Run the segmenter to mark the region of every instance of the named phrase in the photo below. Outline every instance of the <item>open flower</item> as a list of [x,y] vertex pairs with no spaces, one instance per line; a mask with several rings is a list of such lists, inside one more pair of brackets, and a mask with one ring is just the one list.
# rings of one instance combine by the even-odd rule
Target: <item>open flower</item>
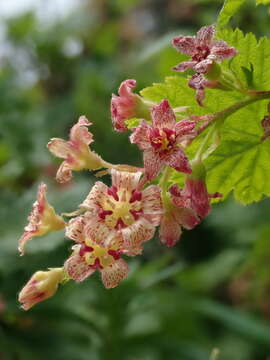
[[210,68],[214,62],[220,62],[227,58],[231,58],[237,54],[236,50],[232,47],[228,46],[227,42],[220,40],[213,40],[215,33],[215,25],[202,27],[198,32],[196,36],[180,36],[176,37],[171,41],[176,50],[191,57],[191,60],[182,62],[173,68],[173,70],[179,72],[183,72],[189,69],[193,69],[197,73],[206,73]]
[[60,138],[53,138],[47,145],[50,152],[56,156],[65,159],[58,170],[56,177],[56,180],[62,183],[70,180],[72,176],[72,171],[78,171],[84,169],[96,170],[107,166],[104,166],[104,162],[99,155],[92,151],[90,149],[88,145],[93,142],[93,135],[88,131],[87,126],[92,125],[85,116],[81,116],[76,124],[71,128],[70,135],[70,140],[66,141]]
[[65,223],[62,217],[56,214],[54,209],[47,201],[46,196],[47,186],[42,183],[38,189],[37,199],[34,204],[31,212],[28,218],[29,222],[27,226],[24,228],[24,232],[22,236],[19,240],[19,246],[18,248],[22,256],[24,253],[24,249],[25,243],[31,239],[36,236],[41,236],[53,231],[57,231],[65,227]]
[[148,118],[150,114],[149,109],[149,105],[138,95],[133,93],[132,91],[136,86],[136,80],[126,80],[121,83],[118,92],[120,96],[112,95],[111,104],[111,113],[113,125],[115,130],[121,132],[128,130],[125,121],[134,118]]
[[77,245],[73,246],[73,253],[67,260],[64,265],[65,270],[70,278],[78,282],[81,282],[98,270],[100,271],[103,284],[107,288],[114,288],[128,275],[128,266],[125,261],[121,258],[123,241],[120,236],[111,231],[101,222],[91,221],[91,214],[87,213],[85,215],[72,219],[67,227],[66,236],[75,241]]
[[187,157],[181,148],[181,143],[186,140],[189,136],[193,134],[193,130],[196,124],[195,122],[186,120],[176,121],[175,115],[167,100],[163,100],[160,104],[153,107],[152,112],[152,125],[143,120],[140,126],[138,126],[130,137],[131,143],[135,143],[144,153],[144,161],[145,173],[148,180],[150,180],[157,176],[164,166],[167,165],[178,171],[186,173],[191,173],[191,168]]
[[142,252],[141,246],[143,242],[150,240],[153,236],[155,231],[155,226],[159,225],[162,210],[161,206],[160,189],[158,186],[154,185],[149,186],[143,190],[139,190],[139,183],[142,172],[131,173],[122,171],[111,170],[112,180],[112,187],[107,187],[103,182],[96,182],[85,200],[80,207],[92,213],[91,223],[95,222],[94,227],[102,223],[109,231],[122,239],[124,253],[128,255],[136,255]]
[[53,296],[57,290],[59,283],[61,283],[64,278],[64,273],[63,268],[53,268],[46,271],[36,271],[31,278],[19,293],[19,302],[22,303],[22,307],[24,310],[28,310],[37,303],[42,301]]
[[164,213],[162,217],[160,227],[159,234],[161,242],[169,247],[174,246],[181,236],[182,232],[182,228],[188,229],[192,229],[201,222],[193,209],[188,207],[188,204],[176,202],[174,200],[174,195],[170,194],[170,196],[166,198],[164,205]]

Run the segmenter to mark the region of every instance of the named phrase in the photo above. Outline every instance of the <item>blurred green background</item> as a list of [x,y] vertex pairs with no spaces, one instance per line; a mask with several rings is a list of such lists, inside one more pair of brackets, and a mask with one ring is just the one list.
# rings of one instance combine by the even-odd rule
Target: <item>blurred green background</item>
[[[62,265],[72,245],[61,232],[36,239],[27,246],[27,253],[22,259],[18,256],[17,243],[36,195],[37,184],[44,180],[49,186],[49,199],[58,211],[72,211],[84,199],[95,179],[86,172],[74,175],[73,183],[63,186],[56,184],[54,178],[59,162],[48,153],[45,146],[51,137],[67,137],[69,129],[83,113],[94,123],[91,129],[95,136],[94,149],[107,160],[116,163],[142,164],[140,154],[128,141],[128,134],[113,133],[109,109],[111,93],[116,92],[121,81],[127,78],[135,78],[138,83],[138,90],[171,74],[171,67],[179,62],[179,55],[170,47],[170,39],[177,34],[192,34],[201,26],[214,23],[223,1],[210,0],[11,0],[0,2],[0,232],[0,360],[7,360],[164,360],[208,360],[212,349],[216,347],[220,349],[220,360],[270,360],[270,202],[267,198],[259,204],[243,207],[230,199],[216,206],[210,216],[196,229],[185,233],[180,243],[171,250],[161,245],[157,238],[146,244],[143,256],[129,260],[131,271],[129,278],[116,289],[104,290],[97,273],[82,284],[69,283],[59,289],[55,297],[38,305],[28,312],[21,311],[17,299],[18,292],[34,271]],[[233,25],[260,36],[269,34],[269,9],[265,6],[256,7],[251,0],[233,20]]]

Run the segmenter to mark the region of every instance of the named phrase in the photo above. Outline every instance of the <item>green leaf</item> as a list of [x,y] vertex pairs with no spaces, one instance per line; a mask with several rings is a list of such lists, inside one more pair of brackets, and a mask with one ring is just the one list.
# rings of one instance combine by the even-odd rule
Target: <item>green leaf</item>
[[226,26],[230,19],[240,8],[244,3],[247,0],[225,0],[225,1],[219,15],[218,20],[218,25],[219,27],[223,27]]
[[[224,124],[220,131],[221,141],[220,145],[207,159],[205,163],[207,170],[207,184],[210,192],[222,192],[224,200],[230,192],[234,192],[234,198],[244,204],[258,201],[265,195],[270,196],[270,139],[261,142],[263,131],[261,127],[261,121],[266,113],[267,99],[247,106],[236,112],[225,120]],[[234,46],[238,51],[238,55],[231,60],[222,62],[222,69],[226,71],[232,71],[247,88],[251,86],[251,78],[247,76],[243,68],[251,67],[249,75],[253,75],[253,88],[257,90],[270,90],[270,40],[262,37],[258,42],[253,34],[244,35],[240,30],[226,29],[218,32],[217,37],[226,41],[230,46]],[[183,106],[189,106],[189,113],[200,115],[221,111],[242,99],[246,96],[237,91],[224,91],[216,89],[207,89],[204,108],[198,106],[195,100],[195,92],[187,86],[187,79],[176,76],[166,78],[165,83],[154,85],[141,91],[142,96],[152,101],[158,102],[167,97],[172,107]],[[193,156],[202,137],[199,137],[188,150],[189,158]],[[174,173],[173,181],[181,183],[183,176],[179,173]]]

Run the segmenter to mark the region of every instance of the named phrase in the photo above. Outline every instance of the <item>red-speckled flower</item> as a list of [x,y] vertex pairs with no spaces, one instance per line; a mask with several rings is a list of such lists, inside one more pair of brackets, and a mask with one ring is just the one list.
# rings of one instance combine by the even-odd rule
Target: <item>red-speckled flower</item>
[[236,55],[237,51],[232,47],[228,46],[227,42],[220,40],[213,40],[215,32],[215,25],[202,27],[199,31],[196,36],[180,36],[176,37],[171,41],[176,50],[191,57],[191,60],[182,62],[173,68],[173,70],[179,72],[183,72],[188,69],[192,69],[198,73],[206,73],[214,62],[220,62],[227,58],[230,58]]
[[149,118],[150,114],[149,106],[151,106],[138,95],[133,93],[132,91],[136,86],[136,80],[126,80],[121,83],[118,92],[120,96],[112,95],[111,104],[111,113],[113,125],[115,130],[121,132],[128,130],[125,121],[134,118]]
[[149,240],[153,237],[155,230],[155,226],[159,225],[161,215],[162,211],[160,193],[160,188],[154,184],[141,191],[138,187],[140,178],[142,174],[141,172],[131,173],[111,170],[112,180],[112,186],[109,188],[101,182],[97,182],[93,187],[85,200],[79,207],[92,212],[92,222],[105,224],[111,233],[116,232],[121,238],[123,242],[123,249],[125,254],[130,255],[136,255],[142,252],[142,243]]
[[189,138],[189,136],[193,134],[193,130],[196,124],[195,122],[186,120],[176,121],[175,115],[167,100],[163,100],[160,104],[153,107],[152,112],[152,117],[153,123],[151,124],[144,121],[138,126],[130,137],[131,143],[135,143],[144,153],[144,166],[147,179],[150,180],[157,176],[164,166],[167,165],[178,171],[186,173],[191,173],[191,168],[187,157],[181,148],[181,143]]
[[103,222],[93,218],[88,212],[85,215],[72,219],[67,226],[66,236],[77,242],[77,245],[73,246],[73,253],[67,260],[64,265],[65,270],[70,278],[78,282],[84,281],[88,277],[93,274],[96,270],[100,271],[103,284],[107,288],[115,288],[128,274],[128,266],[125,261],[121,258],[123,241],[117,232],[111,231]]
[[27,241],[31,240],[33,237],[40,236],[44,235],[50,232],[59,230],[65,228],[65,223],[62,217],[56,215],[54,208],[47,202],[46,196],[47,186],[44,184],[40,184],[37,195],[37,199],[33,206],[32,210],[28,218],[29,222],[27,226],[24,228],[24,232],[22,236],[19,240],[19,246],[18,248],[22,256],[24,253],[24,247]]
[[59,283],[61,283],[64,278],[65,274],[64,273],[63,268],[53,268],[46,271],[36,271],[31,278],[19,293],[19,302],[22,303],[22,307],[25,311],[29,309],[36,304],[44,300],[53,296],[57,290]]
[[60,138],[54,138],[49,142],[47,146],[50,152],[56,156],[65,159],[58,170],[56,177],[57,181],[62,183],[70,180],[72,176],[72,171],[78,171],[83,169],[96,170],[106,166],[101,157],[94,152],[90,150],[89,146],[93,141],[93,136],[86,127],[92,125],[85,116],[81,116],[76,124],[71,128],[70,135],[70,140],[66,141]]

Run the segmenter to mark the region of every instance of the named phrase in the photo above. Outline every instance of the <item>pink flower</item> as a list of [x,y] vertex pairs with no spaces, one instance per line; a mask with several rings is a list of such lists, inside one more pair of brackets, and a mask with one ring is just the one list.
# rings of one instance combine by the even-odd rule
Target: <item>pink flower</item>
[[196,99],[199,105],[202,106],[203,106],[203,101],[205,97],[205,88],[213,88],[218,87],[218,82],[214,80],[209,80],[202,74],[194,74],[190,79],[188,83],[189,87],[195,89],[196,91]]
[[160,229],[159,233],[161,242],[169,247],[174,246],[180,238],[182,233],[182,227],[186,229],[191,229],[200,223],[200,220],[193,209],[189,208],[184,202],[181,204],[174,201],[174,196],[170,194],[170,198],[166,198],[166,202],[164,205],[164,214],[161,220]]
[[191,135],[196,124],[195,122],[184,120],[177,122],[174,113],[167,100],[163,100],[160,104],[153,107],[152,114],[153,124],[150,124],[144,121],[138,126],[130,137],[131,143],[136,143],[143,152],[145,172],[147,179],[150,180],[157,176],[164,166],[167,165],[181,172],[187,173],[191,173],[191,168],[187,157],[181,148],[181,143]]
[[103,284],[107,288],[115,288],[128,274],[128,266],[125,261],[121,259],[122,249],[122,238],[113,232],[101,222],[91,220],[91,214],[87,213],[85,215],[72,219],[68,224],[66,236],[77,242],[77,245],[73,246],[73,253],[67,260],[64,265],[65,270],[70,278],[78,282],[84,281],[88,277],[93,274],[96,270],[100,271]]
[[37,271],[19,293],[19,300],[22,304],[22,308],[25,310],[29,309],[37,303],[42,301],[53,296],[57,290],[59,283],[61,283],[64,278],[63,268],[53,268],[46,271]]
[[133,118],[148,118],[150,114],[149,111],[149,105],[138,95],[133,93],[132,91],[136,86],[136,80],[126,80],[121,83],[118,92],[120,96],[112,95],[111,104],[111,113],[113,125],[115,130],[121,132],[128,130],[125,121]]
[[142,252],[141,246],[143,242],[150,240],[153,236],[155,231],[155,226],[159,225],[161,215],[162,211],[160,193],[160,187],[153,185],[149,186],[143,190],[139,190],[139,183],[142,172],[131,173],[122,171],[111,170],[112,180],[112,186],[109,188],[101,182],[97,182],[93,187],[85,200],[80,207],[92,213],[92,222],[96,228],[97,224],[103,224],[107,228],[109,232],[115,236],[120,236],[123,242],[123,249],[125,254],[130,255],[136,255]]
[[191,60],[182,62],[173,68],[173,70],[179,72],[183,72],[188,69],[192,69],[198,73],[206,73],[214,62],[220,62],[227,58],[231,58],[237,54],[236,50],[232,47],[228,46],[226,42],[219,40],[217,41],[213,40],[215,33],[215,26],[210,26],[202,27],[198,32],[196,36],[182,36],[176,37],[171,41],[176,50],[191,57]]
[[42,183],[38,189],[37,199],[33,206],[32,210],[28,218],[29,222],[27,226],[23,229],[25,230],[22,236],[19,240],[19,246],[18,248],[22,256],[24,253],[24,249],[25,243],[31,239],[36,236],[41,236],[46,234],[52,231],[56,231],[65,228],[65,223],[61,216],[56,215],[54,208],[47,202],[46,197],[47,186]]
[[104,163],[100,156],[98,156],[95,152],[91,151],[88,145],[93,142],[93,135],[88,131],[87,126],[92,125],[85,116],[81,116],[76,124],[72,128],[70,132],[70,140],[66,141],[60,138],[53,138],[47,145],[50,152],[56,156],[65,159],[62,163],[58,171],[56,176],[56,180],[62,183],[70,180],[72,176],[72,171],[78,171],[84,169],[96,170],[104,167]]

